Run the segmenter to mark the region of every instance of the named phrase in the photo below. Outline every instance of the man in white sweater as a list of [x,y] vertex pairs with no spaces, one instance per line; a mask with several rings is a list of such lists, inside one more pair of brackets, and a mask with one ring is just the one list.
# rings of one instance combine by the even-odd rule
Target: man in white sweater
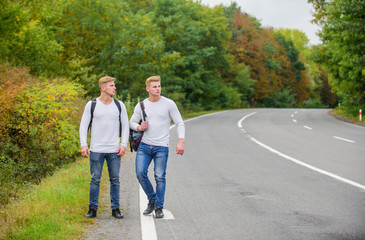
[[[142,111],[139,103],[135,106],[134,112],[130,120],[130,126],[133,130],[144,131],[144,135],[137,151],[136,160],[136,174],[140,184],[147,196],[149,201],[147,208],[143,214],[147,215],[152,213],[155,209],[155,218],[164,218],[163,210],[166,185],[166,171],[169,149],[169,128],[172,119],[176,126],[179,140],[176,149],[176,153],[182,155],[184,151],[185,128],[183,120],[179,111],[174,101],[165,97],[161,96],[161,80],[159,76],[151,76],[146,81],[146,89],[150,96],[143,101],[145,108],[146,116],[146,121],[139,123],[142,118]],[[148,167],[153,159],[155,166],[154,166],[156,186],[156,192],[154,189],[148,177]]]
[[[91,100],[86,104],[81,121],[79,131],[81,147],[81,153],[83,157],[90,157],[90,168],[91,176],[89,198],[89,210],[85,217],[92,218],[96,217],[98,208],[98,201],[100,186],[100,182],[104,161],[106,160],[108,168],[110,183],[110,194],[111,200],[112,216],[116,218],[124,218],[119,209],[120,188],[119,175],[121,162],[121,158],[125,153],[128,142],[129,132],[129,126],[128,117],[125,105],[122,102],[112,98],[116,90],[114,78],[107,76],[99,79],[99,85],[101,93],[100,97],[94,100],[94,105]],[[87,135],[89,126],[91,126],[91,133],[90,150],[87,144]],[[119,141],[122,136],[122,142]]]

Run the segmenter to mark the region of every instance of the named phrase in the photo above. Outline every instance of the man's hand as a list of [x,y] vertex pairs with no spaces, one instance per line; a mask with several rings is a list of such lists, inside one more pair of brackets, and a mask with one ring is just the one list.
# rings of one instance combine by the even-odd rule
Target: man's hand
[[117,151],[117,155],[120,156],[124,156],[125,152],[126,152],[126,148],[123,146],[119,146],[118,150]]
[[145,131],[148,127],[148,121],[144,121],[140,123],[142,124],[137,126],[137,131],[141,131],[139,132]]
[[176,154],[178,154],[183,155],[184,151],[184,139],[180,138],[176,148]]
[[87,146],[82,148],[81,149],[81,153],[83,157],[88,158],[88,156],[90,152]]

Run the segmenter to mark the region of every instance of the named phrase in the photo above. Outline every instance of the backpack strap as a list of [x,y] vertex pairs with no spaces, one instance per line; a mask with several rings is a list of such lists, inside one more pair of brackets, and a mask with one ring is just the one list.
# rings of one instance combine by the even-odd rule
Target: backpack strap
[[119,137],[121,137],[122,128],[121,119],[121,107],[120,102],[116,99],[113,98],[114,101],[119,111]]
[[142,101],[141,100],[140,105],[142,112],[142,117],[143,121],[145,121],[147,116],[147,113],[146,115],[144,108],[145,110],[144,102]]
[[[88,130],[90,130],[92,126],[93,116],[94,116],[94,112],[96,105],[96,101],[97,103],[96,99],[93,99],[91,102],[91,107],[90,111],[91,117],[89,125]],[[121,132],[122,128],[121,121],[121,106],[119,101],[113,98],[114,101],[119,111],[119,126],[120,128],[119,133],[119,137],[121,137]]]
[[96,99],[93,99],[91,102],[91,107],[90,112],[91,116],[89,125],[88,130],[91,130],[93,118],[94,112],[96,105]]

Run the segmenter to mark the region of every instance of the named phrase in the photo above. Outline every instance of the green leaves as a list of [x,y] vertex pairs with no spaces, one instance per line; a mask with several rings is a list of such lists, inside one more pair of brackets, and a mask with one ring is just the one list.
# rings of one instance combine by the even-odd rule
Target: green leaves
[[343,101],[351,106],[360,105],[365,105],[365,76],[362,71],[365,67],[365,60],[364,56],[365,52],[365,2],[360,0],[335,0],[330,2],[316,1],[311,1],[317,11],[315,14],[317,22],[321,23],[323,27],[321,34],[324,44],[317,52],[321,57],[316,60],[325,65],[333,77],[332,84],[335,88],[338,95],[343,96]]

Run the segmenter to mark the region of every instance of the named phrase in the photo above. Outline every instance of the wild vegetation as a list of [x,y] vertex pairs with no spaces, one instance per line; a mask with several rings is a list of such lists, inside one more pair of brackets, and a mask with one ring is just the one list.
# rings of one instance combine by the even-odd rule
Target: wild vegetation
[[97,81],[101,76],[108,75],[115,77],[119,99],[125,101],[130,114],[137,100],[146,97],[144,82],[149,75],[158,75],[162,77],[163,95],[175,100],[183,113],[249,107],[335,107],[339,99],[352,115],[360,107],[364,108],[365,81],[364,58],[364,2],[345,0],[309,0],[315,8],[315,21],[321,25],[323,44],[312,47],[304,33],[294,29],[276,29],[262,27],[259,20],[244,12],[235,2],[228,6],[207,7],[197,1],[187,0],[22,0],[15,1],[0,0],[0,123],[0,208],[16,197],[21,186],[36,183],[59,167],[76,160],[79,153],[78,126],[83,107],[87,100],[97,96],[99,92]]

